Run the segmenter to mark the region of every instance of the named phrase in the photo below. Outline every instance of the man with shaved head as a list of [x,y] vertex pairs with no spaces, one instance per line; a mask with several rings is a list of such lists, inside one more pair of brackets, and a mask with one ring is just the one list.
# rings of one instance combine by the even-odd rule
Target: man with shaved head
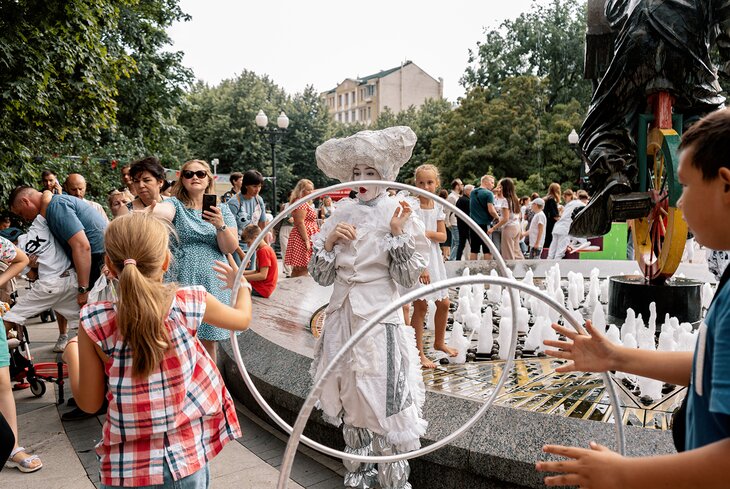
[[95,202],[85,199],[86,189],[87,185],[84,177],[81,174],[73,173],[68,175],[64,183],[64,187],[67,194],[78,198],[87,203],[97,211],[106,221],[108,224],[109,220],[107,214],[101,205]]

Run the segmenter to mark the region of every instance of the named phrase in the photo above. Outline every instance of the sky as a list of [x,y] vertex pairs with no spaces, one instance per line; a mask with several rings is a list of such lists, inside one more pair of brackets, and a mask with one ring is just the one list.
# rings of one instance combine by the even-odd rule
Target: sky
[[458,83],[468,63],[468,50],[476,48],[477,41],[484,39],[484,28],[496,28],[504,19],[512,19],[529,9],[533,1],[544,4],[550,0],[450,0],[445,1],[421,0],[368,0],[362,1],[312,0],[245,1],[237,0],[181,0],[180,4],[183,11],[192,16],[191,21],[175,23],[168,31],[174,43],[171,49],[184,52],[183,65],[193,69],[196,78],[212,85],[233,77],[245,70],[268,76],[289,94],[302,92],[307,85],[313,85],[318,92],[332,89],[345,79],[368,75],[398,66],[409,59],[437,80],[441,76],[444,81],[444,97],[453,102],[465,93]]

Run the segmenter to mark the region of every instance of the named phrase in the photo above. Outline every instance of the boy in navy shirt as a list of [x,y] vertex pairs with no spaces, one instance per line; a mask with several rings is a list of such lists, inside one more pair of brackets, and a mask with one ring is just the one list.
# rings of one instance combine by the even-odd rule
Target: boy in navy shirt
[[[676,454],[637,458],[623,457],[592,441],[589,449],[559,446],[545,446],[543,451],[569,458],[558,462],[537,462],[537,471],[562,473],[544,478],[547,486],[569,485],[594,488],[669,487],[727,487],[726,463],[730,458],[730,288],[726,283],[730,275],[730,267],[723,275],[713,302],[700,328],[695,352],[673,352],[630,349],[612,343],[588,321],[586,325],[587,334],[578,334],[570,329],[553,324],[554,329],[566,337],[568,341],[545,341],[546,345],[560,349],[545,352],[554,357],[572,360],[556,372],[581,371],[602,372],[616,370],[688,387],[688,395],[684,451]],[[684,190],[678,205],[698,242],[709,249],[730,250],[730,229],[721,217],[730,214],[730,110],[724,108],[707,116],[690,128],[682,137],[678,176]]]

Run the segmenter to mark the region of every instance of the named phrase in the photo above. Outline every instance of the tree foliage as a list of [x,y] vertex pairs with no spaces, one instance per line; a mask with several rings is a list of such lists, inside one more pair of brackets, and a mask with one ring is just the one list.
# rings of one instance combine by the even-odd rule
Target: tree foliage
[[556,104],[569,102],[573,97],[586,107],[591,95],[591,84],[583,78],[584,35],[586,28],[585,1],[554,0],[548,5],[533,4],[531,10],[520,15],[515,20],[505,20],[498,28],[487,31],[485,40],[477,43],[477,49],[469,51],[469,64],[460,82],[468,90],[478,87],[486,88],[492,95],[498,94],[504,80],[513,77],[529,75],[547,79],[548,85],[548,98],[545,106],[549,112]]
[[[69,159],[70,162],[117,158],[131,158],[150,153],[172,155],[183,134],[174,119],[192,73],[181,65],[181,54],[163,51],[169,42],[165,29],[175,21],[187,19],[178,6],[178,0],[97,0],[69,0],[62,2],[47,2],[36,0],[18,0],[0,3],[0,172],[0,194],[6,195],[13,186],[22,183],[37,185],[40,171],[60,160],[52,155],[80,155],[80,159]],[[111,180],[107,179],[105,189],[113,187]]]

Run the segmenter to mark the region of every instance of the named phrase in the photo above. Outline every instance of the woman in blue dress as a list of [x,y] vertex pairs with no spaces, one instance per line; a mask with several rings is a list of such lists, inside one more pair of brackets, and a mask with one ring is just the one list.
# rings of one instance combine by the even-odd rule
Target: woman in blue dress
[[[215,260],[227,262],[226,255],[234,252],[238,246],[238,235],[235,218],[226,205],[212,207],[210,212],[202,212],[203,194],[214,193],[214,178],[207,163],[201,160],[190,160],[181,167],[179,178],[172,188],[172,197],[156,205],[154,209],[155,214],[171,222],[177,234],[170,242],[172,258],[166,279],[182,285],[201,285],[219,300],[227,305],[230,301],[230,289],[221,289],[212,266]],[[213,360],[216,361],[216,342],[229,338],[229,332],[203,322],[198,331],[198,336]]]

